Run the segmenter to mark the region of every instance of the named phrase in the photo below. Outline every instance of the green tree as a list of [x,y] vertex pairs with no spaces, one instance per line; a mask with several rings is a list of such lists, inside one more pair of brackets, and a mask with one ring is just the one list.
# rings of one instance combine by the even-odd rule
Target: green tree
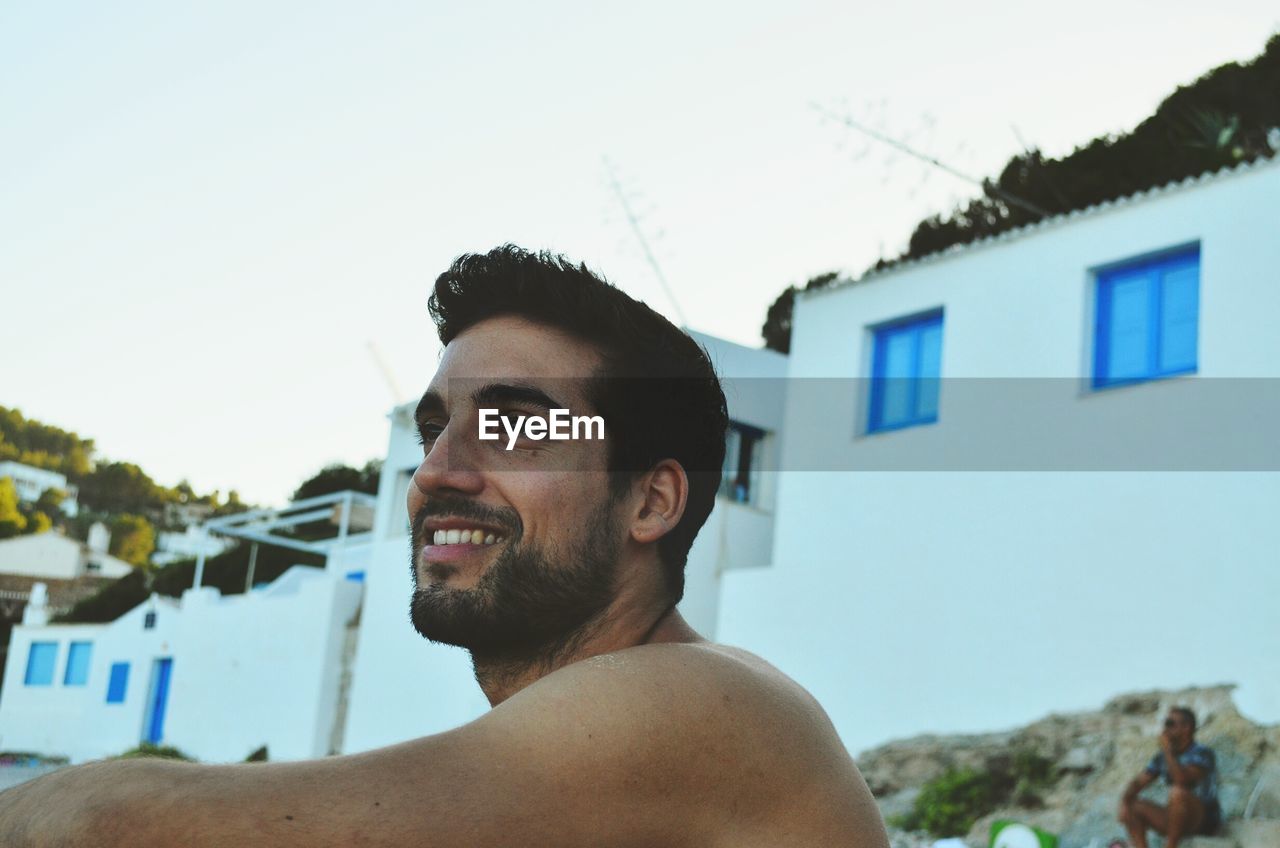
[[[1238,164],[1276,155],[1267,134],[1280,124],[1280,33],[1270,37],[1261,55],[1247,63],[1230,62],[1208,72],[1191,84],[1179,87],[1161,102],[1154,113],[1128,133],[1096,137],[1060,159],[1047,158],[1036,149],[1013,156],[996,178],[985,180],[982,195],[963,202],[949,212],[920,220],[909,238],[907,249],[895,258],[879,260],[869,271],[878,271],[1035,222],[1042,216],[1006,200],[1011,195],[1054,216]],[[766,347],[785,352],[789,349],[791,309],[796,290],[789,286],[770,307],[764,330]]]
[[13,537],[21,533],[27,527],[27,519],[20,510],[18,494],[12,478],[6,476],[0,478],[0,539]]
[[222,516],[240,513],[249,510],[251,507],[241,501],[238,491],[233,489],[228,492],[227,501],[223,504],[217,505],[214,511],[214,516]]
[[[793,285],[783,291],[769,308],[765,323],[761,329],[766,348],[785,354],[789,353],[795,295],[800,289]],[[810,278],[802,289],[806,291],[826,288],[839,280],[839,272],[832,271]]]
[[109,549],[110,554],[137,567],[145,567],[155,546],[155,529],[145,517],[133,514],[122,514],[115,517],[110,524],[111,538]]
[[80,501],[96,511],[117,514],[127,513],[157,515],[163,510],[164,505],[174,499],[172,491],[159,486],[136,464],[124,462],[105,462],[98,465],[80,484]]
[[334,463],[326,466],[303,482],[293,494],[293,501],[349,490],[353,490],[370,494],[377,494],[381,465],[381,460],[370,460],[360,470],[341,463]]
[[52,486],[41,493],[35,504],[35,508],[49,516],[58,516],[62,514],[62,505],[69,495],[63,490]]
[[74,480],[89,472],[94,445],[92,440],[82,439],[75,433],[25,418],[19,410],[0,406],[0,460],[15,460],[29,465],[63,473]]
[[50,516],[43,511],[39,510],[33,510],[27,517],[27,525],[24,533],[30,535],[34,535],[45,532],[51,529],[53,525],[53,521]]

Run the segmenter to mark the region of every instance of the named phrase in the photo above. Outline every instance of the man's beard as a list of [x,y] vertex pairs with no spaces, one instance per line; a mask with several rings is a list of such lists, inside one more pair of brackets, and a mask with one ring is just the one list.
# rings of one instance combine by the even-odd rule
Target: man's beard
[[[613,499],[608,497],[580,530],[574,533],[574,543],[550,549],[522,542],[521,523],[513,510],[493,510],[456,497],[431,498],[413,520],[411,564],[414,586],[410,617],[416,630],[431,641],[467,648],[475,658],[516,661],[548,657],[569,646],[607,607],[612,600],[621,544]],[[421,587],[418,582],[418,566],[423,546],[423,522],[432,515],[449,515],[497,525],[507,531],[500,553],[471,589],[448,588],[439,579]]]

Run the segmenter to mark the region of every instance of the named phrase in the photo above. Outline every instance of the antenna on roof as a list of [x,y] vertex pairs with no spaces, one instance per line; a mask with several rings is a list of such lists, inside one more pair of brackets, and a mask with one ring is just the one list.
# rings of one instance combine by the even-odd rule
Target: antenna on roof
[[376,344],[373,340],[368,340],[367,349],[393,397],[393,402],[396,406],[402,403],[405,396],[400,390],[389,367]]
[[650,266],[663,288],[680,320],[682,326],[688,328],[688,322],[679,303],[650,247],[637,218],[628,201],[625,193],[608,158],[604,157],[603,162],[608,175],[611,187]]
[[976,185],[1011,205],[1016,206],[1041,218],[1049,217],[1050,213],[1031,203],[1020,198],[1001,188],[989,179],[980,180],[957,170],[935,158],[919,152],[900,141],[862,124],[847,115],[838,115],[816,103],[810,103],[811,107],[823,116],[870,137],[899,151],[935,167],[957,178]]

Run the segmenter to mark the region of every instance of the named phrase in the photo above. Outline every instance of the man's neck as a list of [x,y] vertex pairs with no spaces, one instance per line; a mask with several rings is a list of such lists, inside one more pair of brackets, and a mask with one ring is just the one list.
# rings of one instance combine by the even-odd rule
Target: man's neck
[[483,657],[472,654],[473,667],[477,681],[491,706],[495,706],[546,675],[578,661],[644,644],[705,641],[683,618],[673,604],[663,601],[624,611],[607,610],[579,631],[552,648],[542,650],[531,656],[517,657]]

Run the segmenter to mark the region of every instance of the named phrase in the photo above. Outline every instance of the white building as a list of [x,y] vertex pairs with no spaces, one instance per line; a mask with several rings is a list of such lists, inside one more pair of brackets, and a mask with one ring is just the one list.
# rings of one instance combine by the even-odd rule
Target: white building
[[[354,626],[360,606],[361,584],[341,571],[295,566],[268,586],[244,596],[221,597],[212,587],[190,590],[178,601],[156,595],[110,624],[49,624],[38,583],[21,625],[13,629],[0,699],[0,748],[69,757],[75,762],[118,754],[143,742],[172,745],[204,761],[239,761],[264,745],[273,759],[317,758],[342,749],[344,687],[350,678]],[[359,562],[350,552],[344,559],[349,569]]]
[[[790,359],[702,337],[725,378],[733,430],[721,497],[690,554],[682,612],[705,634],[758,652],[815,693],[851,750],[926,731],[980,730],[1016,725],[1054,710],[1094,707],[1119,691],[1233,681],[1241,684],[1238,701],[1255,719],[1280,720],[1280,629],[1274,622],[1280,583],[1280,444],[1272,384],[1279,370],[1280,163],[1264,163],[1194,180],[1053,220],[798,299]],[[359,751],[456,727],[488,709],[465,652],[422,640],[408,621],[411,589],[406,492],[422,453],[413,436],[412,406],[394,409],[371,542],[327,572],[293,570],[263,592],[219,600],[206,589],[157,608],[156,634],[146,630],[144,608],[98,629],[16,627],[0,704],[0,747],[89,757],[153,737],[209,760],[238,760],[263,743],[275,759]],[[108,704],[113,666],[128,662],[136,675],[119,704]],[[156,734],[156,696],[171,679],[168,712]],[[102,641],[89,658],[71,659],[70,642]]]
[[813,691],[852,750],[923,732],[1002,729],[1060,710],[1094,708],[1117,692],[1236,681],[1240,706],[1259,720],[1280,721],[1280,632],[1276,612],[1280,591],[1280,409],[1275,388],[1280,371],[1280,160],[1195,179],[1061,217],[797,300],[772,564],[766,569],[731,572],[724,580],[718,637],[763,654]]
[[213,557],[224,552],[234,545],[234,541],[201,532],[200,526],[190,525],[182,532],[165,531],[157,534],[155,551],[151,557],[151,564],[161,567],[185,559],[194,559],[202,554],[207,557]]
[[0,478],[9,477],[13,482],[19,498],[22,502],[35,503],[46,490],[55,489],[66,492],[67,496],[59,506],[67,517],[74,517],[78,511],[78,504],[74,487],[68,487],[67,478],[63,474],[9,460],[0,462]]
[[90,532],[91,543],[81,542],[53,531],[7,539],[0,542],[0,573],[61,580],[72,580],[86,575],[117,578],[129,573],[134,569],[131,565],[107,553],[107,538],[105,529],[96,523],[95,530],[101,527],[101,533]]

